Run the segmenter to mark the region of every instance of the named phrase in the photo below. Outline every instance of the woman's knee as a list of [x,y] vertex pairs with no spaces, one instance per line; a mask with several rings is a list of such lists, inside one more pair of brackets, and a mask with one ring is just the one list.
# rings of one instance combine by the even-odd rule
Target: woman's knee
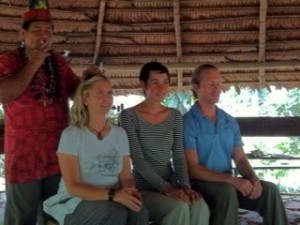
[[200,212],[202,214],[209,214],[209,210],[210,211],[208,206],[204,199],[202,198],[198,200],[194,203],[193,204],[193,208],[192,206],[193,210],[195,207],[199,213]]
[[137,212],[129,210],[128,213],[128,224],[139,224],[137,225],[144,224],[142,225],[150,223],[149,222],[148,209],[147,211],[146,207],[143,207]]
[[193,203],[191,209],[191,217],[193,221],[203,221],[205,225],[205,220],[207,224],[208,223],[210,215],[210,211],[208,206],[206,202],[205,202],[203,198],[201,198]]
[[178,204],[177,202],[176,206],[171,213],[176,213],[177,215],[177,213],[181,215],[189,215],[190,211],[189,213],[189,208],[190,208],[188,203],[182,201],[178,201]]
[[65,217],[64,224],[89,224],[93,225],[105,223],[105,224],[112,225],[118,224],[119,225],[125,225],[127,220],[127,212],[126,208],[121,205],[117,203],[106,201],[82,201],[76,208],[72,214],[69,214]]
[[[128,215],[128,209],[122,205],[118,203],[117,203],[110,205],[110,209],[109,212],[110,210],[109,216],[111,219],[121,221],[119,222],[126,221],[127,221]],[[119,223],[121,224],[123,223]]]
[[176,205],[171,212],[164,216],[163,221],[162,219],[161,224],[167,224],[165,225],[176,224],[174,225],[189,224],[190,222],[190,217],[189,204],[186,203],[181,201],[177,201]]

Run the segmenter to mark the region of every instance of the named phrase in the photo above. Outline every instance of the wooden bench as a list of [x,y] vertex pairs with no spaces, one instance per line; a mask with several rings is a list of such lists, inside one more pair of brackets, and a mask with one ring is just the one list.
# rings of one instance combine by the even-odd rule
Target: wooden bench
[[[47,221],[47,225],[59,225],[57,222],[51,221]],[[160,225],[160,224],[152,222],[149,222],[149,225]]]
[[[251,165],[254,170],[261,170],[280,169],[300,169],[300,157],[282,157],[278,156],[278,157],[269,156],[253,157],[249,157],[248,155],[248,161],[249,159]],[[270,162],[271,163],[264,165],[258,162],[261,160],[270,160]],[[237,176],[238,174],[233,162],[233,168],[234,176]]]
[[[266,171],[271,170],[300,170],[300,157],[287,157],[281,156],[283,157],[277,156],[276,157],[265,155],[267,156],[253,157],[248,157],[248,159],[250,163],[253,170],[262,170]],[[239,174],[236,168],[234,163],[231,165],[233,165],[232,170],[233,168],[233,174],[236,178]],[[295,193],[289,193],[281,192],[281,194],[292,195],[299,196],[300,194],[299,192]],[[269,161],[266,165],[261,162],[263,160],[265,161]]]

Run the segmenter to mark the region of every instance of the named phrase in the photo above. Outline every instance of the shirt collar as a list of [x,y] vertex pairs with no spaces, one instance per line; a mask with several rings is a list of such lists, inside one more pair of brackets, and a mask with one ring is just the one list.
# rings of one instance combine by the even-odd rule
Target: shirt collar
[[[201,120],[202,119],[207,119],[203,114],[199,107],[198,102],[198,100],[196,101],[195,102],[191,108],[192,114],[197,118],[199,118],[198,116],[200,115]],[[218,106],[216,106],[216,110],[217,120],[221,119],[220,118],[220,115],[221,111]]]

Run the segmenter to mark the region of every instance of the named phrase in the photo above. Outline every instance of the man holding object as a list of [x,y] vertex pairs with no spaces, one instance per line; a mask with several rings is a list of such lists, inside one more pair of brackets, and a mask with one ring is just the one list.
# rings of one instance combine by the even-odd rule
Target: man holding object
[[4,112],[5,135],[4,140],[5,164],[6,189],[7,199],[4,222],[5,225],[21,225],[36,224],[37,217],[42,201],[53,195],[57,192],[60,175],[56,152],[61,133],[68,123],[68,98],[75,89],[79,81],[62,56],[51,50],[51,40],[54,27],[51,15],[48,9],[47,2],[39,1],[30,1],[28,10],[23,14],[20,32],[21,45],[15,50],[9,51],[0,56],[0,100],[3,104]]

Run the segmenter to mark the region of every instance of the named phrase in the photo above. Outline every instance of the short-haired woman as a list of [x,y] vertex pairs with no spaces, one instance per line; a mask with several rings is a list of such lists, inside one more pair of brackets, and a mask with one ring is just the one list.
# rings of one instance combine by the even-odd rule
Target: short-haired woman
[[167,68],[159,62],[150,62],[143,66],[140,73],[140,81],[145,97],[144,101],[131,108],[123,110],[120,116],[120,124],[127,132],[129,140],[131,156],[133,164],[133,171],[137,187],[141,192],[143,201],[149,212],[150,221],[158,222],[162,225],[208,225],[209,217],[209,210],[204,200],[199,193],[190,188],[189,180],[186,163],[183,151],[182,117],[179,111],[173,108],[168,108],[161,104],[163,100],[169,92],[170,80],[170,76]]

